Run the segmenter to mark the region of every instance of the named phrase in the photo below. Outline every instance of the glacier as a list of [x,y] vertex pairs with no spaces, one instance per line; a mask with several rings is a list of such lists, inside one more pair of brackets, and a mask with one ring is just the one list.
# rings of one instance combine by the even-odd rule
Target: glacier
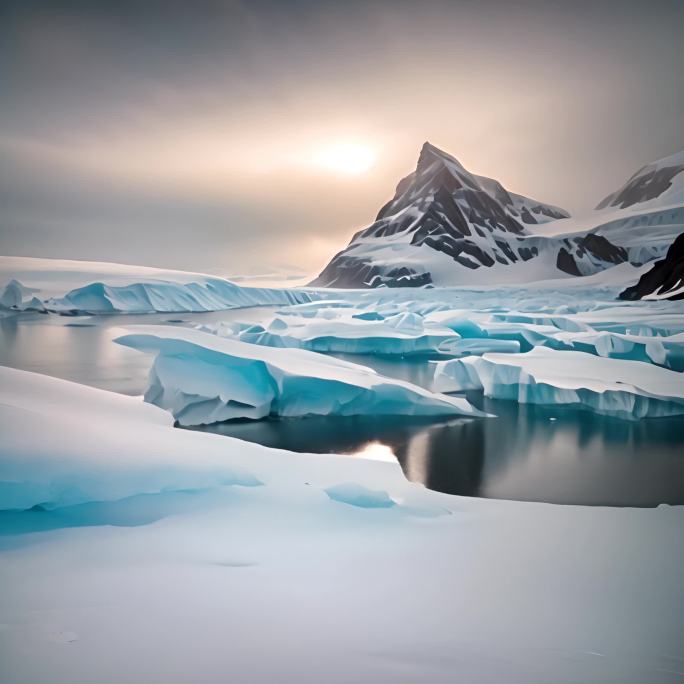
[[165,326],[137,326],[115,340],[119,343],[155,355],[145,400],[169,411],[180,424],[186,426],[213,423],[237,418],[258,419],[268,416],[342,415],[347,416],[366,413],[384,415],[439,416],[453,415],[485,416],[464,399],[434,393],[407,382],[384,377],[369,368],[302,349],[275,349],[215,335],[198,330]]
[[652,418],[684,414],[684,377],[682,373],[636,361],[599,357],[582,352],[556,350],[540,347],[523,354],[489,354],[434,362],[433,390],[445,392],[452,392],[481,389],[487,397],[515,400],[521,403],[576,406],[624,419]]

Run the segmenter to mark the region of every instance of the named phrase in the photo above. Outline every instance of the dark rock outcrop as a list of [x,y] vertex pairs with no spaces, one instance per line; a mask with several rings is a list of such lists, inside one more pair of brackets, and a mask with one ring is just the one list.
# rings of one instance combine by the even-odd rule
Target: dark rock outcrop
[[650,270],[641,277],[636,285],[629,287],[619,294],[619,298],[623,300],[637,300],[649,295],[657,294],[661,298],[676,300],[684,300],[684,232],[675,239],[670,247],[664,259],[655,262]]

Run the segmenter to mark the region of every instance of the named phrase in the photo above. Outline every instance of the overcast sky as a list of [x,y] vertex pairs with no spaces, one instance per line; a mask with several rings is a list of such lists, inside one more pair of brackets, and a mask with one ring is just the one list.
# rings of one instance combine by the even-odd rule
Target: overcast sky
[[[0,249],[1,253],[119,261],[230,274],[289,270],[316,271],[360,229],[370,223],[401,177],[412,170],[425,139],[455,155],[471,171],[497,178],[509,189],[580,213],[589,210],[643,164],[684,149],[684,53],[681,36],[684,1],[565,2],[346,0],[258,1],[1,0],[0,5]],[[320,160],[349,144],[373,157],[369,169],[352,174]]]

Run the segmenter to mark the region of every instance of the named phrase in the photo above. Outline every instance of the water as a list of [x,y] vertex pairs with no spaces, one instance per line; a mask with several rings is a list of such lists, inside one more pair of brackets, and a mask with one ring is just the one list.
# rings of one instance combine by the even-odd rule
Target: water
[[[630,506],[653,506],[661,503],[684,504],[684,417],[629,422],[562,407],[541,407],[487,399],[478,394],[469,394],[468,399],[497,418],[437,420],[361,416],[350,418],[318,417],[229,422],[200,429],[289,450],[319,453],[337,452],[356,457],[397,459],[408,478],[436,490],[461,495],[574,504]],[[123,393],[140,395],[144,390],[151,357],[113,343],[120,327],[139,323],[184,325],[232,319],[256,322],[267,319],[274,309],[260,308],[205,314],[83,317],[71,318],[33,314],[0,319],[0,364],[40,372]],[[346,359],[373,366],[383,373],[426,385],[427,364],[415,361],[407,362],[347,355]]]

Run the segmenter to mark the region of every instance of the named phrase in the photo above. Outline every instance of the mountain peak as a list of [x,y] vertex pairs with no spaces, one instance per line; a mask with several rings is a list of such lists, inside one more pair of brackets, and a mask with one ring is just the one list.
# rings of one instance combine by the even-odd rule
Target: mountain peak
[[462,173],[468,173],[462,165],[455,157],[426,141],[421,148],[417,166],[417,171],[419,172],[432,165],[436,160],[446,164],[454,166]]

